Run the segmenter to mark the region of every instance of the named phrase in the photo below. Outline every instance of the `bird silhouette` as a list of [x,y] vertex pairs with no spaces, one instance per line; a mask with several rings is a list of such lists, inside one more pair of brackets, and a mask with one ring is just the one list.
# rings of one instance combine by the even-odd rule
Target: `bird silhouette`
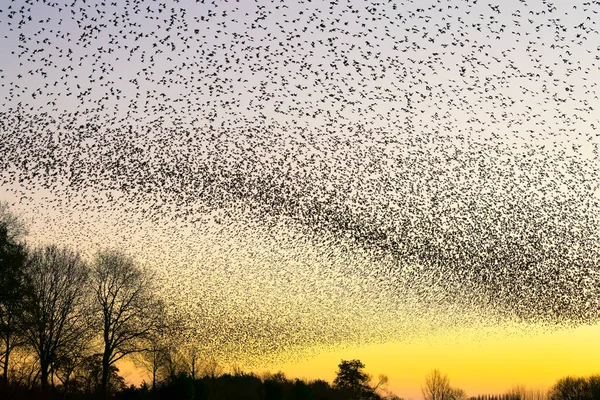
[[600,161],[598,157],[600,36],[595,16],[600,9],[597,1],[575,6],[545,2],[535,5],[513,0],[497,5],[477,1],[329,2],[167,2],[136,0],[117,2],[11,0],[0,5],[0,30],[3,61],[0,65],[0,188],[16,207],[33,221],[32,241],[69,243],[88,253],[104,246],[121,246],[155,271],[174,311],[185,314],[195,343],[225,360],[253,363],[304,356],[313,349],[403,339],[459,327],[518,321],[552,327],[597,322]]

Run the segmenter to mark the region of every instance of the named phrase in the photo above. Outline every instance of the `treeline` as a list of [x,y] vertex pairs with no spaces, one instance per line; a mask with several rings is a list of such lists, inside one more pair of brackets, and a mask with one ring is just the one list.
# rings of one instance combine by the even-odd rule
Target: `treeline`
[[29,397],[51,398],[56,397],[67,398],[72,391],[85,391],[107,398],[123,387],[122,379],[117,376],[115,363],[124,357],[134,354],[144,354],[165,327],[165,303],[156,296],[151,276],[124,253],[116,250],[99,251],[91,262],[86,262],[79,253],[66,247],[51,245],[29,248],[23,240],[26,230],[25,224],[7,208],[6,202],[0,204],[0,397],[10,398],[22,395],[26,389]]
[[[397,398],[383,390],[388,379],[382,376],[375,385],[370,385],[371,377],[364,372],[364,366],[359,360],[341,361],[336,379],[332,384],[319,380],[310,382],[287,379],[282,373],[259,376],[237,370],[227,373],[215,359],[202,354],[181,317],[174,316],[157,293],[151,274],[123,252],[116,250],[101,250],[89,261],[70,248],[51,245],[30,248],[25,242],[26,227],[22,220],[12,213],[6,203],[0,203],[0,399],[239,399],[318,399],[371,400]],[[125,356],[147,371],[150,379],[140,387],[127,386],[116,365]]]
[[497,395],[483,395],[473,396],[468,399],[473,400],[600,400],[600,375],[593,375],[586,377],[565,377],[560,379],[548,390],[527,388],[523,386],[516,386],[506,393]]
[[535,400],[543,400],[547,399],[545,392],[541,398],[534,397],[530,399],[530,397],[526,395],[510,393],[506,393],[504,394],[497,394],[479,395],[470,397],[469,400]]
[[283,373],[269,374],[260,377],[252,373],[237,372],[233,374],[225,374],[218,377],[205,376],[201,378],[193,379],[188,375],[182,374],[163,381],[153,389],[146,384],[139,388],[130,387],[119,394],[116,399],[129,400],[156,400],[169,399],[200,400],[219,400],[223,399],[240,400],[379,400],[383,399],[396,400],[401,400],[392,394],[376,393],[377,387],[373,386],[347,386],[337,383],[331,384],[322,380],[316,380],[308,382],[300,379],[287,379]]

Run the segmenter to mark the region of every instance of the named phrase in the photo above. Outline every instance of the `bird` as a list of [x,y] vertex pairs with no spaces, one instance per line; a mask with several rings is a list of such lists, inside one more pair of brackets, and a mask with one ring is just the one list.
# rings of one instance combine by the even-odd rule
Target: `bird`
[[101,247],[119,244],[155,272],[160,283],[157,295],[164,296],[175,313],[186,315],[190,343],[227,362],[243,359],[251,365],[307,357],[312,349],[419,338],[433,331],[501,321],[560,327],[597,322],[598,274],[598,128],[598,26],[590,16],[599,10],[594,1],[576,8],[551,2],[532,10],[522,1],[511,0],[498,5],[467,1],[445,6],[435,0],[420,2],[213,2],[184,3],[25,1],[21,8],[9,1],[0,5],[0,26],[4,61],[0,66],[0,190],[34,223],[34,242],[68,243],[89,255]]

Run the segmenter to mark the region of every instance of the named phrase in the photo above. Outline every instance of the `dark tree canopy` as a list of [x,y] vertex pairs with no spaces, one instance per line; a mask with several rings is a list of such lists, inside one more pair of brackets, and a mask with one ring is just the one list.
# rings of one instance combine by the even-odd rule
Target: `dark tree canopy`
[[600,398],[600,375],[594,375],[585,378],[583,377],[565,377],[558,380],[550,390],[548,396],[550,400],[595,400]]
[[24,275],[23,268],[26,255],[24,245],[15,241],[15,235],[11,234],[9,230],[10,226],[4,221],[0,220],[0,365],[1,371],[0,382],[7,382],[11,351],[21,342],[18,333],[19,326],[17,318],[21,310],[23,291],[23,283]]
[[335,387],[348,393],[351,399],[364,399],[371,398],[373,391],[369,385],[370,377],[367,373],[364,372],[365,365],[359,360],[342,360],[338,367],[337,375],[333,383]]

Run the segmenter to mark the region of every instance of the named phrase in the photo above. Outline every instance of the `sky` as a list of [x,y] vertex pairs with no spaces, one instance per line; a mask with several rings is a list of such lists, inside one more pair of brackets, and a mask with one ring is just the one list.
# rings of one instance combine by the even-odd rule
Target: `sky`
[[189,321],[190,341],[225,364],[282,370],[292,376],[332,377],[341,358],[361,358],[372,375],[387,374],[395,393],[418,399],[426,372],[438,367],[468,393],[499,392],[519,383],[546,387],[563,375],[596,373],[597,349],[592,338],[598,337],[599,141],[599,59],[598,1],[415,1],[393,2],[333,1],[6,1],[0,7],[0,196],[30,223],[29,242],[70,245],[90,256],[100,248],[121,247],[157,274],[160,295]]

